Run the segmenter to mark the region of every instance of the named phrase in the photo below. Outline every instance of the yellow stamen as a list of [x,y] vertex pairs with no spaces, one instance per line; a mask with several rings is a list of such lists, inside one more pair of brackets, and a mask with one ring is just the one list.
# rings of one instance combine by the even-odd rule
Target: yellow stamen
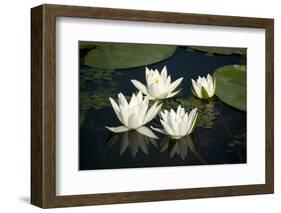
[[158,84],[160,80],[161,79],[157,76],[153,78],[153,82],[157,84]]

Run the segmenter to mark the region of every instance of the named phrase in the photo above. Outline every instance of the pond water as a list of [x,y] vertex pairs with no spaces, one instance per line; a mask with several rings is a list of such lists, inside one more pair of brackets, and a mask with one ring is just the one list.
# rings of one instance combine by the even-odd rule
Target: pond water
[[[80,120],[79,143],[79,170],[130,168],[173,166],[228,164],[246,163],[246,112],[234,108],[223,103],[216,97],[209,101],[202,101],[193,97],[191,90],[191,78],[197,79],[198,75],[205,76],[209,73],[212,74],[216,68],[226,65],[235,64],[246,65],[246,57],[242,55],[218,55],[220,54],[211,55],[204,52],[187,50],[187,47],[177,47],[175,54],[165,60],[148,66],[150,68],[161,70],[165,65],[173,81],[181,77],[185,77],[179,88],[182,88],[181,94],[163,104],[169,106],[176,108],[177,104],[180,103],[187,106],[199,104],[204,113],[198,121],[198,124],[194,130],[193,134],[180,140],[172,140],[161,134],[156,133],[159,138],[158,140],[152,139],[133,131],[118,134],[114,134],[105,128],[105,126],[117,127],[121,125],[114,112],[108,99],[110,96],[116,100],[116,95],[120,92],[127,96],[131,96],[136,90],[130,81],[132,79],[136,79],[145,84],[145,67],[132,68],[128,69],[109,70],[105,71],[88,67],[80,63]],[[145,126],[149,127],[152,123],[157,126],[159,122],[157,117],[154,121]],[[82,49],[80,53],[81,61],[85,54]]]

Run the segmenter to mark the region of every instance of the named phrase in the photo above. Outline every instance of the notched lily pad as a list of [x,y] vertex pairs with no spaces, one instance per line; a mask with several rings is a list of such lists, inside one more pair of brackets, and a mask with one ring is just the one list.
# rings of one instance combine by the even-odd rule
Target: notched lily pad
[[113,43],[93,43],[93,45],[98,46],[94,49],[90,50],[86,56],[84,61],[85,65],[97,68],[110,69],[124,69],[142,66],[146,66],[163,60],[173,55],[176,49],[176,46],[166,45],[139,44]]
[[215,94],[218,96],[221,101],[233,107],[243,111],[246,111],[246,99],[247,101],[246,94],[246,66],[244,65],[228,65],[219,68],[215,70],[214,75],[213,75],[216,80],[217,85]]
[[224,55],[238,54],[239,55],[246,55],[246,48],[241,48],[223,47],[208,47],[192,46],[187,47],[192,49],[203,52],[205,52],[209,55],[217,54]]
[[96,47],[95,43],[94,45],[93,42],[81,41],[79,43],[79,48],[82,49],[92,49]]

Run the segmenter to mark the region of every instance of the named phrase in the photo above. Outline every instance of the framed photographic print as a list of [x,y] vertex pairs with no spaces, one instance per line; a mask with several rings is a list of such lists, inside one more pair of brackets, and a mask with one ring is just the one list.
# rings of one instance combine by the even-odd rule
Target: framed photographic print
[[55,5],[42,5],[31,9],[31,30],[32,113],[31,170],[31,204],[44,208],[184,199],[274,193],[274,153],[273,149],[274,115],[274,59],[274,24],[273,19],[193,14]]

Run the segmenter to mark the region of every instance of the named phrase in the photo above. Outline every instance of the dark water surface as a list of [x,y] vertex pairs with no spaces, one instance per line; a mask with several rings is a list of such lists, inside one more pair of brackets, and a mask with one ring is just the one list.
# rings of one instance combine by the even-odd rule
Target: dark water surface
[[[117,134],[113,134],[103,126],[117,127],[121,125],[110,105],[103,107],[91,107],[84,114],[84,121],[80,127],[79,146],[79,169],[82,170],[147,167],[155,167],[170,166],[223,164],[246,163],[246,112],[241,111],[227,105],[214,97],[214,106],[219,115],[217,115],[211,128],[196,127],[192,135],[184,138],[180,141],[171,141],[165,136],[158,134],[160,140],[153,140],[137,133],[133,131]],[[167,65],[168,72],[173,81],[181,77],[185,77],[179,88],[183,88],[178,98],[186,99],[192,95],[191,88],[191,78],[197,79],[198,75],[205,76],[209,73],[212,74],[216,68],[226,65],[233,64],[246,64],[245,56],[237,55],[218,55],[210,56],[205,53],[197,51],[191,52],[182,47],[178,47],[175,54],[169,58],[147,67],[160,70]],[[132,92],[137,91],[130,81],[133,78],[145,83],[145,70],[143,66],[137,68],[112,71],[112,80],[106,81],[97,79],[94,81],[89,80],[83,81],[83,88],[80,87],[80,102],[81,100],[81,92],[88,92],[93,95],[97,91],[102,91],[110,97],[115,97],[118,92],[122,92],[124,95],[131,96]],[[100,104],[107,105],[103,99]],[[81,65],[80,70],[88,67]],[[104,99],[109,102],[108,97]],[[145,126],[149,127],[150,123]]]

